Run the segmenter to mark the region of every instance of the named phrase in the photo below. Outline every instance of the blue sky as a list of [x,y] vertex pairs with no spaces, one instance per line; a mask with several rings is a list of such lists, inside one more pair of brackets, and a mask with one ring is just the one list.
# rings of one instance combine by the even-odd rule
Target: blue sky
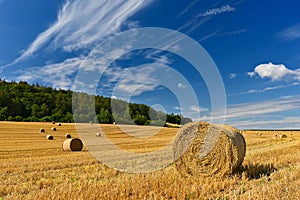
[[[0,0],[0,79],[23,81],[67,89],[73,89],[79,70],[90,71],[98,69],[100,61],[83,64],[92,51],[109,38],[124,31],[146,27],[158,27],[177,31],[196,41],[203,47],[214,62],[222,78],[226,94],[226,123],[241,128],[295,128],[300,129],[300,15],[299,10],[300,2],[293,0],[266,1],[250,0],[224,0],[220,1],[204,0],[185,1],[173,0],[133,0],[129,1],[113,0],[57,0],[49,1],[29,0],[25,1],[13,0]],[[209,120],[211,116],[217,116],[212,109],[211,91],[203,78],[188,61],[171,52],[148,49],[137,50],[126,53],[121,48],[111,53],[119,56],[104,72],[97,86],[97,94],[124,99],[153,106],[169,112],[181,113],[196,120]],[[196,94],[197,102],[190,101],[189,91]],[[184,94],[186,100],[182,103],[179,96]]]

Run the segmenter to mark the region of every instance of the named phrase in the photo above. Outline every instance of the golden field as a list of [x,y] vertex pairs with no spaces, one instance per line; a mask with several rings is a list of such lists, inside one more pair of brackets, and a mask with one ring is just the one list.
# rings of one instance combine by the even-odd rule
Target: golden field
[[[0,176],[1,180],[0,189],[0,199],[108,199],[300,199],[300,131],[243,131],[247,146],[246,156],[242,166],[238,172],[229,177],[220,179],[212,177],[208,178],[195,177],[187,178],[182,178],[173,165],[163,169],[143,174],[131,174],[115,170],[106,166],[91,156],[85,147],[82,152],[63,152],[62,145],[66,133],[70,133],[74,137],[78,137],[74,124],[64,124],[60,127],[49,123],[0,122]],[[137,138],[123,134],[116,125],[100,125],[105,133],[114,143],[122,149],[135,152],[150,152],[162,147],[177,133],[177,128],[164,128],[156,135],[147,140],[143,138]],[[53,141],[46,140],[46,134],[51,133],[54,137]],[[288,136],[284,139],[278,138],[283,132]],[[57,132],[50,131],[53,126],[57,127]],[[46,133],[40,133],[40,128],[45,128]],[[143,127],[141,131],[147,131],[147,127]]]

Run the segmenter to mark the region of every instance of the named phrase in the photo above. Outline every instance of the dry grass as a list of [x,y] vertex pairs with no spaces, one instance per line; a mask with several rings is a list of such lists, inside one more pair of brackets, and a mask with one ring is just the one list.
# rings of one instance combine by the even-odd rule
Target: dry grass
[[[74,124],[66,124],[52,134],[56,139],[50,142],[44,139],[44,135],[36,134],[36,130],[43,126],[48,131],[53,125],[49,123],[24,123],[0,122],[0,139],[1,143],[0,156],[0,199],[300,199],[300,132],[284,132],[288,137],[275,139],[274,135],[284,134],[280,132],[270,131],[258,132],[259,136],[253,131],[243,131],[247,146],[246,156],[240,171],[232,176],[220,179],[213,177],[195,179],[191,178],[182,178],[173,165],[161,170],[144,174],[132,174],[122,173],[107,167],[92,157],[85,148],[80,152],[65,152],[61,149],[62,143],[65,139],[65,133],[71,133],[74,137],[78,137]],[[148,140],[141,138],[134,139],[121,133],[117,126],[111,125],[103,125],[102,127],[113,141],[117,143],[121,148],[136,152],[143,151],[151,151],[162,147],[176,133],[176,129],[164,129],[158,134]]]

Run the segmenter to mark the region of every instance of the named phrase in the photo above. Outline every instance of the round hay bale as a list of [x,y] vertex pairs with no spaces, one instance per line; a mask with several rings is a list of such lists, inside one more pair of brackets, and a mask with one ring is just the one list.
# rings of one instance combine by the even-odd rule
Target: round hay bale
[[193,176],[197,178],[198,176],[209,177],[223,177],[231,174],[239,168],[243,162],[246,151],[246,144],[244,138],[240,133],[240,131],[230,126],[226,125],[211,124],[204,122],[193,122],[183,126],[179,131],[174,144],[174,153],[175,165],[180,174],[184,176]]
[[96,132],[96,137],[101,137],[101,133],[99,131],[97,134]]
[[72,135],[68,133],[64,136],[67,138],[73,138],[70,136]]
[[281,133],[280,138],[287,138],[287,135],[286,134],[282,134]]
[[40,133],[44,133],[45,131],[45,129],[44,128],[40,128]]
[[83,145],[82,141],[78,138],[74,138],[70,139],[66,139],[63,143],[63,150],[66,151],[81,151],[83,147]]
[[57,123],[57,126],[61,126],[61,123]]
[[51,128],[52,131],[56,131],[56,128],[54,127]]
[[51,135],[47,135],[46,138],[48,140],[53,140],[55,138]]
[[52,124],[55,124],[55,121],[52,121]]

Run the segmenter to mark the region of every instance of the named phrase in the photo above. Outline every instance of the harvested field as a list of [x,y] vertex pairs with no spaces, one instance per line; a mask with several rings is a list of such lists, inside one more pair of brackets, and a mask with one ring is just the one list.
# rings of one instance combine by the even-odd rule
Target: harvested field
[[[131,174],[117,171],[102,164],[92,156],[85,147],[79,152],[64,152],[61,147],[66,133],[70,133],[73,137],[79,137],[74,124],[65,124],[56,131],[51,133],[56,139],[50,142],[45,139],[45,135],[35,133],[42,127],[49,131],[54,124],[48,123],[30,123],[0,122],[0,139],[2,148],[0,150],[0,199],[138,199],[300,199],[300,131],[243,131],[247,146],[246,154],[242,166],[237,173],[224,178],[210,177],[199,177],[198,179],[181,176],[174,165],[149,173]],[[102,129],[110,140],[123,150],[134,152],[148,152],[163,148],[177,132],[177,128],[164,128],[157,134],[149,137],[148,131],[153,127],[125,127],[131,130],[130,134],[125,134],[115,125],[101,125]],[[287,138],[273,137],[282,134],[286,134]],[[93,132],[93,138],[102,139],[102,137],[97,138]],[[139,135],[142,131],[145,135]]]

